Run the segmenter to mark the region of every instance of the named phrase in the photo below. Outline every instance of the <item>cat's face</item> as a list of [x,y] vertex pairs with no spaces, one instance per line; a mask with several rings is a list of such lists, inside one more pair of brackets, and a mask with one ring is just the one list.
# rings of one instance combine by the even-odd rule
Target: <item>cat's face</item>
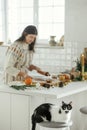
[[68,104],[66,104],[66,103],[62,101],[62,107],[61,105],[62,111],[66,114],[68,114],[72,109],[72,102],[71,102]]

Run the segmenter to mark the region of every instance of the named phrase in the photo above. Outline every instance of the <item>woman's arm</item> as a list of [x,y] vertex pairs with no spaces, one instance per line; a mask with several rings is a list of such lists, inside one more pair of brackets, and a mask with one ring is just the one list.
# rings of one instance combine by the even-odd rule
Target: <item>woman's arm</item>
[[5,64],[4,68],[6,72],[7,73],[11,75],[11,76],[15,76],[21,71],[19,69],[15,67],[16,61],[17,63],[18,53],[16,53],[16,46],[14,44],[10,46],[7,51],[6,56]]
[[23,81],[24,80],[27,78],[32,78],[32,77],[23,72],[20,71],[17,76],[23,77]]
[[18,45],[18,44],[15,43],[11,45],[8,49],[6,55],[5,67],[3,68],[5,68],[5,72],[12,76],[17,77],[18,76],[25,77],[26,75],[26,73],[19,71],[21,70],[17,68],[17,65],[19,61],[19,58],[21,54],[20,51],[21,53],[20,48]]
[[49,72],[42,71],[40,68],[34,65],[30,65],[28,69],[31,70],[29,71],[35,70],[39,73],[46,76],[50,76]]

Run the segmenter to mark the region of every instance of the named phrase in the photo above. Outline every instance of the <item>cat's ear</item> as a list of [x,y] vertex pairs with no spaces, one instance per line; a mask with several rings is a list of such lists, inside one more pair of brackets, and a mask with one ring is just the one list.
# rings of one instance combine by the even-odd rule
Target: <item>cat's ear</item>
[[69,104],[72,106],[72,102],[71,100]]
[[63,106],[65,104],[63,100],[62,103]]

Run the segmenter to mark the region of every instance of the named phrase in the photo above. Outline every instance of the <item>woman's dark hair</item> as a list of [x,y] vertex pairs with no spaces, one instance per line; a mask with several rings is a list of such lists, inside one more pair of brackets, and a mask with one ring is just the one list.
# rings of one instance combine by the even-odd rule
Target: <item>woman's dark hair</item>
[[[30,25],[26,27],[22,33],[21,37],[20,37],[15,41],[19,41],[17,42],[21,41],[21,42],[25,40],[25,38],[28,34],[32,34],[37,35],[38,34],[37,29],[35,26],[31,25]],[[36,40],[35,38],[34,43],[33,41],[30,45],[29,43],[28,49],[34,52],[34,48]]]

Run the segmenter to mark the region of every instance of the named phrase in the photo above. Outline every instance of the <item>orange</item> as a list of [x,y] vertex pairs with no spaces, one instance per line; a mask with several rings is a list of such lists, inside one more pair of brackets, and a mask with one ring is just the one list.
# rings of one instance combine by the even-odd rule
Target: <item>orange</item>
[[26,85],[31,85],[32,81],[32,78],[26,78],[24,82],[25,82]]

